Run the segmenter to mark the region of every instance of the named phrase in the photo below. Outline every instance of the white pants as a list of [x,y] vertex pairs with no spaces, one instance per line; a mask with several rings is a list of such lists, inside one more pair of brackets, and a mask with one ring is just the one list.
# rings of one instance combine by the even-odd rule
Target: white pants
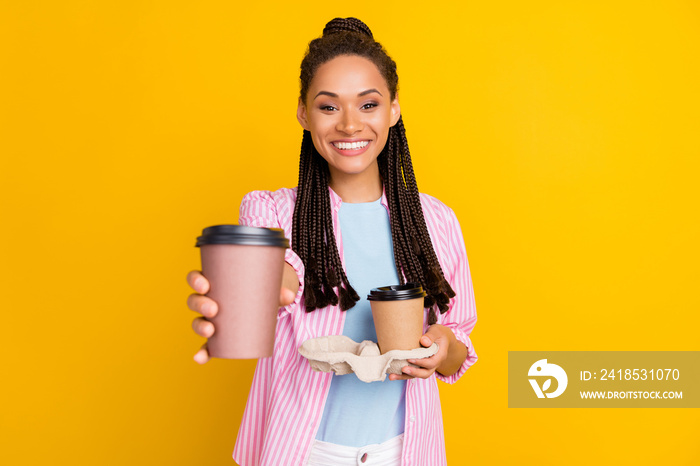
[[403,434],[400,435],[380,444],[375,444],[358,448],[346,446],[315,440],[310,453],[306,466],[400,466],[403,446]]

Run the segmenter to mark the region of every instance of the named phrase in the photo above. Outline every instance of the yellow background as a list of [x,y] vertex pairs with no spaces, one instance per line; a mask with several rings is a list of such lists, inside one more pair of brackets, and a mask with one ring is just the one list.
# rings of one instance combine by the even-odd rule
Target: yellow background
[[441,385],[449,465],[700,464],[699,415],[695,409],[507,409],[507,350],[698,350],[700,261],[698,207],[700,100],[700,7],[696,1],[560,2],[357,2],[343,7],[327,1],[238,3],[234,1],[4,1],[0,9],[0,149],[1,157],[3,326],[0,395],[0,463],[9,465],[232,464],[230,457],[252,375],[252,362],[218,360],[201,367],[191,360],[202,341],[189,328],[193,314],[186,307],[186,272],[200,266],[194,239],[204,226],[237,221],[238,204],[246,191],[295,186],[301,130],[295,119],[299,64],[307,43],[335,16],[357,16],[366,21],[400,66],[400,97],[420,189],[452,206],[461,221],[471,265],[479,318],[473,337],[480,360],[455,386]]

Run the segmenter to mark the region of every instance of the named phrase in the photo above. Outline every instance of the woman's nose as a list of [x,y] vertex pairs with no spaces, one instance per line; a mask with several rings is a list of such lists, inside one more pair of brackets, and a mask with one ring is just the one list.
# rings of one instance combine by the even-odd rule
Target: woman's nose
[[353,134],[363,129],[363,125],[362,121],[361,116],[351,110],[347,111],[344,111],[337,125],[336,126],[336,130],[348,134]]

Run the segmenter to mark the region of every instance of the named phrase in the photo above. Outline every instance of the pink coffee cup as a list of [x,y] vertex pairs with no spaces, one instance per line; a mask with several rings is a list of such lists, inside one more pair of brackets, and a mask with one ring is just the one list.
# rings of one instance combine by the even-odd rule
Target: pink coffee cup
[[230,359],[252,359],[272,356],[284,262],[285,250],[290,246],[282,230],[234,225],[216,225],[204,229],[196,244],[201,249],[202,273],[210,283],[210,291],[206,295],[217,302],[218,314],[209,320],[214,324],[215,332],[207,341],[209,356]]

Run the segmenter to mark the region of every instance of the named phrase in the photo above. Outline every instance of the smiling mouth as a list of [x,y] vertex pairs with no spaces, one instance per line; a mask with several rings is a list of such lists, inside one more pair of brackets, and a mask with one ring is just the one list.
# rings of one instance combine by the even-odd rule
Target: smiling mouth
[[370,141],[364,140],[365,141],[347,142],[333,142],[332,145],[338,149],[345,150],[354,150],[361,149],[367,146]]

